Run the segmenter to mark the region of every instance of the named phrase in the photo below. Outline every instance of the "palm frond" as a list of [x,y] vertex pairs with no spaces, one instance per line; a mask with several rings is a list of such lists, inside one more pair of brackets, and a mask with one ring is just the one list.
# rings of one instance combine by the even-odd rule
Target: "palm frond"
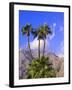
[[37,30],[35,29],[34,28],[31,32],[34,38],[36,38],[38,34]]
[[26,27],[22,27],[21,31],[23,35],[27,33],[26,29],[24,28]]

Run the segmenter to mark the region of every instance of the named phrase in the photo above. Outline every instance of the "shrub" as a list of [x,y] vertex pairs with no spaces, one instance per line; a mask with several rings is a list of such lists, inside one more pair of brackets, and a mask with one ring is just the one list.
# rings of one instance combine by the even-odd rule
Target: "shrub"
[[53,67],[52,69],[52,63],[50,63],[50,61],[48,57],[41,57],[41,59],[32,60],[31,64],[29,64],[28,71],[27,75],[28,74],[27,78],[43,78],[56,77],[56,73],[54,69]]

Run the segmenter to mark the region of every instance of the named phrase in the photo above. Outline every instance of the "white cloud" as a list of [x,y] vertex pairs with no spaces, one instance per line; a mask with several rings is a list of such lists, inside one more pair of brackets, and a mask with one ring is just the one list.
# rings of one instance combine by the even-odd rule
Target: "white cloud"
[[[37,49],[38,48],[38,44],[39,42],[37,38],[36,38],[29,44],[31,45],[31,49]],[[40,44],[42,48],[43,45],[43,40],[40,40]]]
[[56,23],[53,23],[53,27],[56,27]]
[[54,33],[50,36],[50,40],[52,40],[54,38],[55,34],[55,32],[52,32]]
[[63,32],[64,30],[63,26],[60,26],[60,27],[59,31]]
[[55,36],[55,31],[56,23],[53,23],[52,28],[52,35],[50,36],[50,40],[52,40]]
[[[31,43],[30,41],[31,49],[38,49],[39,41],[36,37]],[[40,40],[40,48],[43,49],[44,44],[43,40]],[[46,38],[46,43],[45,47],[47,47],[48,43]]]

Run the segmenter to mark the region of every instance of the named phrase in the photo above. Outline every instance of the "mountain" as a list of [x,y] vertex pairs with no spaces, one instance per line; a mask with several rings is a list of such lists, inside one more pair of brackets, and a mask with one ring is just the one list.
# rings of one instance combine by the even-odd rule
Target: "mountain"
[[[21,49],[19,52],[19,76],[20,80],[22,78],[27,78],[27,69],[30,62],[31,64],[32,59],[33,60],[30,54],[28,49],[24,50],[26,49]],[[55,53],[49,52],[51,53],[45,53],[45,55],[47,58],[48,56],[51,63],[52,63],[52,67],[56,70],[57,74],[56,77],[63,77],[64,75],[64,58],[62,57],[63,58],[58,57]],[[32,50],[32,54],[34,58],[37,58],[38,56],[38,51],[36,50]],[[42,52],[41,55],[42,57]]]
[[48,53],[48,56],[50,61],[53,65],[53,67],[57,72],[57,77],[63,77],[64,75],[64,58],[63,57],[61,58],[56,55],[53,53]]

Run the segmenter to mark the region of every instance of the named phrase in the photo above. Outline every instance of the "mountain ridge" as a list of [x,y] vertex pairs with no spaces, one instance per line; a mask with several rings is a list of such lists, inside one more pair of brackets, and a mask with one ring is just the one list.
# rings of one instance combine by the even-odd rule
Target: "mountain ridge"
[[[27,69],[30,62],[31,64],[32,59],[28,49],[20,49],[19,52],[19,78],[21,79],[22,78],[26,78],[27,74]],[[54,53],[50,52],[44,54],[46,55],[44,56],[49,57],[50,62],[54,65],[51,66],[57,71],[57,73],[56,77],[63,77],[64,75],[64,57],[61,57],[61,58]],[[36,49],[35,52],[33,49],[32,51],[32,56],[33,54],[34,58],[37,58],[38,57]],[[41,55],[42,57],[42,52]]]

